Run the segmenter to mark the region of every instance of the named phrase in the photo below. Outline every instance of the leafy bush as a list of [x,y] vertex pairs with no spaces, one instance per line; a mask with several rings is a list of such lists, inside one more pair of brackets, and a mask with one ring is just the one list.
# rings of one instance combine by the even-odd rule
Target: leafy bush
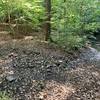
[[34,27],[38,25],[40,25],[41,21],[43,20],[44,14],[45,13],[43,5],[41,4],[42,0],[40,0],[40,3],[39,1],[37,2],[34,0],[29,1],[25,0],[8,0],[10,1],[6,0],[1,0],[0,3],[0,21],[4,22],[6,18],[7,19],[8,19],[8,15],[9,13],[11,22],[16,23],[17,20],[17,23],[27,23],[33,25]]
[[75,49],[73,50],[80,48],[84,46],[86,39],[86,37],[80,37],[79,35],[75,34],[63,34],[61,35],[61,34],[57,36],[58,35],[56,35],[52,37],[55,42],[60,46],[67,50],[68,50]]
[[[53,6],[52,10],[53,15],[52,20],[52,28],[54,29],[52,35],[54,41],[58,41],[56,42],[60,45],[62,45],[68,48],[68,47],[71,48],[80,47],[85,44],[84,43],[86,40],[87,33],[84,33],[89,30],[92,31],[96,31],[99,27],[100,29],[100,1],[98,0],[66,0],[65,2],[61,0],[56,0],[54,1],[53,2]],[[94,34],[88,33],[88,35],[92,35]],[[85,39],[84,37],[85,35]]]

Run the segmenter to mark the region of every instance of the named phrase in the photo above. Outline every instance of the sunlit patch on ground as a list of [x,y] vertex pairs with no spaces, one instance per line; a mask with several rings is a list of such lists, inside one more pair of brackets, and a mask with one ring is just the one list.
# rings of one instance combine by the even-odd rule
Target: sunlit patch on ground
[[71,94],[75,92],[75,90],[72,86],[68,85],[69,86],[62,84],[61,84],[55,81],[47,81],[46,84],[45,90],[44,88],[42,92],[40,92],[39,98],[43,100],[66,100]]

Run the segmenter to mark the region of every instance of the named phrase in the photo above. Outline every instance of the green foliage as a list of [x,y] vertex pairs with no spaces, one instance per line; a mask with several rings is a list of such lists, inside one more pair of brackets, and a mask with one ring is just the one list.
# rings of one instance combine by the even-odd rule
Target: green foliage
[[0,100],[11,100],[10,97],[5,93],[7,92],[0,92]]
[[62,34],[63,35],[59,34],[58,36],[56,35],[52,37],[55,42],[61,47],[67,50],[75,49],[73,50],[80,48],[82,48],[83,47],[86,40],[85,36],[84,38],[83,38],[76,34],[72,34],[74,33],[70,34],[66,34],[68,35]]
[[[54,29],[52,35],[53,33],[53,37],[54,41],[58,41],[56,42],[61,45],[65,45],[68,48],[80,47],[85,44],[84,43],[83,41],[86,41],[86,38],[84,40],[84,36],[85,34],[85,38],[87,35],[85,32],[85,31],[90,30],[96,31],[99,27],[100,29],[100,1],[98,0],[66,0],[65,2],[62,0],[55,0],[54,2],[53,0],[52,14],[53,12],[52,23],[52,28]],[[60,38],[57,38],[58,37]]]
[[36,2],[35,1],[35,0],[28,1],[26,0],[1,0],[0,2],[1,8],[0,6],[1,10],[0,8],[1,15],[0,16],[0,21],[4,22],[4,20],[8,18],[8,14],[10,15],[11,19],[11,20],[14,24],[17,20],[18,23],[28,23],[34,26],[34,27],[38,25],[40,25],[40,21],[41,23],[44,18],[44,12],[45,14],[44,9],[44,8],[39,0]]
[[[90,30],[95,31],[100,28],[100,1],[98,0],[65,0],[65,3],[64,0],[51,0],[52,2],[52,9],[51,16],[52,14],[51,22],[50,22],[52,26],[52,32],[51,36],[55,42],[56,41],[60,46],[62,44],[66,46],[66,47],[71,46],[72,48],[76,46],[79,47],[80,47],[82,43],[82,46],[84,42],[82,42],[84,39],[84,35],[88,35],[85,32],[85,31]],[[44,5],[45,4],[44,0],[0,0],[0,22],[5,22],[6,19],[10,17],[10,21],[11,23],[30,24],[33,28],[37,28],[42,26],[47,16],[45,16],[46,13]]]

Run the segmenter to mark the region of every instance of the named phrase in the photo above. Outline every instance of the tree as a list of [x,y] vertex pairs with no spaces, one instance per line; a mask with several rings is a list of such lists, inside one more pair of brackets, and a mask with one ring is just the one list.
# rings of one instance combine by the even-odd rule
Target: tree
[[46,40],[50,39],[51,27],[51,23],[50,25],[51,19],[51,0],[45,0],[45,5],[46,11],[46,15],[45,28],[45,40],[48,41]]

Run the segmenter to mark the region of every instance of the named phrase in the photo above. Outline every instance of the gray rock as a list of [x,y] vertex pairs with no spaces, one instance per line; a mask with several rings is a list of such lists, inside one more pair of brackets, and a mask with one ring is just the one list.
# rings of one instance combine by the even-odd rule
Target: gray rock
[[98,60],[100,60],[100,51],[96,56],[95,54],[95,58]]
[[16,79],[16,77],[12,75],[10,75],[6,77],[6,80],[10,82],[17,80]]

